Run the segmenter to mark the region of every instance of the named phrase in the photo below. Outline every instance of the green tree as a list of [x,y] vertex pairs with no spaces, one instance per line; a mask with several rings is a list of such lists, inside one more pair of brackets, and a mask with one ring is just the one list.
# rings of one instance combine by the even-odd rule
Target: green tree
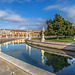
[[73,28],[72,23],[68,21],[64,21],[64,25],[66,26],[65,29],[64,35],[67,36],[73,35]]
[[59,36],[62,36],[63,39],[63,35],[68,36],[73,35],[73,31],[74,33],[72,23],[68,21],[64,20],[64,18],[63,18],[58,14],[56,14],[54,19],[52,21],[51,19],[46,21],[47,27],[46,32],[45,30],[45,35],[49,36],[50,35],[57,35],[57,39],[59,39]]
[[46,22],[47,26],[47,30],[45,32],[46,37],[47,36],[54,35],[53,26],[51,18],[48,22],[48,19]]

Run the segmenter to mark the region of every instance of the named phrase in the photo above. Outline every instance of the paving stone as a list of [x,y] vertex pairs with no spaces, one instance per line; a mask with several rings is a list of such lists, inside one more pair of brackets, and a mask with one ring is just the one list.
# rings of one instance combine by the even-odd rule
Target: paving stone
[[0,59],[0,75],[32,75],[28,73],[17,67],[6,61],[1,58]]

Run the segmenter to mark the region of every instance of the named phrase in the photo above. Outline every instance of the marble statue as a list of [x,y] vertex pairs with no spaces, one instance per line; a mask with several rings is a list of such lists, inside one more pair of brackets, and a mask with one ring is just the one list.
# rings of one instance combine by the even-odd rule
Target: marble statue
[[42,33],[42,37],[41,42],[44,42],[45,40],[44,36],[44,32],[45,30],[43,26]]

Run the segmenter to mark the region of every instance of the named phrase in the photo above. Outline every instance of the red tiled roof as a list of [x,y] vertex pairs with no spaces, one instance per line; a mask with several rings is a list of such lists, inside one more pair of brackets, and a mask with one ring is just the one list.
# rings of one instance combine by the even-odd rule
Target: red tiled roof
[[1,30],[11,30],[9,29],[0,29]]
[[36,32],[42,32],[40,31],[33,31]]
[[28,31],[22,30],[13,30],[12,31],[22,32],[26,32]]

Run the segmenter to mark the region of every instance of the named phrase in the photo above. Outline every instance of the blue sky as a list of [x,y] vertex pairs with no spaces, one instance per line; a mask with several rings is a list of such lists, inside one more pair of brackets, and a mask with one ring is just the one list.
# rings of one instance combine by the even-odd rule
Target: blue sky
[[0,30],[1,28],[10,29],[14,29],[29,30],[41,30],[43,26],[46,27],[46,20],[49,20],[50,18],[53,19],[55,14],[61,14],[61,16],[65,18],[65,19],[70,21],[74,24],[72,25],[75,25],[75,1],[73,0],[0,0]]

